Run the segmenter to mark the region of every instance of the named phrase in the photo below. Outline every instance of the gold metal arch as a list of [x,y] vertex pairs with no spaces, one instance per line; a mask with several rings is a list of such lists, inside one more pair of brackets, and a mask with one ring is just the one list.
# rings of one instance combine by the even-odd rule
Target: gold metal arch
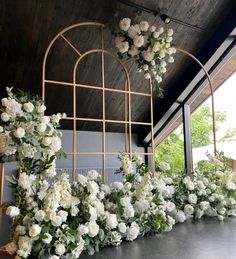
[[[68,152],[67,155],[71,155],[73,159],[72,165],[73,171],[73,179],[76,180],[76,161],[78,155],[102,155],[102,176],[105,181],[106,175],[106,155],[118,155],[120,152],[106,152],[106,123],[117,123],[125,125],[125,152],[131,156],[135,153],[132,150],[132,125],[147,125],[151,127],[152,141],[152,151],[148,152],[138,153],[141,155],[146,155],[151,156],[153,174],[155,170],[154,151],[153,128],[153,94],[151,84],[149,84],[150,92],[147,93],[131,91],[131,88],[129,74],[123,62],[118,58],[108,51],[104,49],[104,43],[103,32],[104,24],[91,22],[92,23],[81,23],[73,25],[63,30],[55,36],[49,45],[46,51],[43,62],[42,83],[42,97],[45,102],[46,97],[45,94],[46,85],[59,85],[73,88],[73,117],[67,117],[64,119],[73,121],[73,145],[72,152]],[[73,82],[56,81],[54,80],[46,79],[46,64],[48,55],[51,48],[55,42],[60,37],[78,54],[78,58],[74,66],[73,73]],[[76,125],[77,121],[102,122],[102,152],[78,152],[77,147],[76,130],[77,132]],[[89,118],[77,117],[77,98],[76,89],[79,88],[93,89],[102,91],[102,119]],[[96,26],[100,27],[101,48],[97,49],[92,49],[84,53],[79,50],[65,37],[64,33],[79,26]],[[101,72],[102,84],[101,86],[80,84],[76,82],[77,72],[77,68],[82,59],[87,56],[96,53],[101,53]],[[122,68],[126,78],[124,86],[124,90],[111,88],[107,87],[105,83],[105,76],[104,54],[108,55],[117,61]],[[106,113],[105,100],[107,92],[123,93],[125,101],[125,120],[112,120],[106,119]],[[151,113],[151,122],[146,122],[132,121],[132,113],[131,96],[133,95],[146,96],[150,97]]]

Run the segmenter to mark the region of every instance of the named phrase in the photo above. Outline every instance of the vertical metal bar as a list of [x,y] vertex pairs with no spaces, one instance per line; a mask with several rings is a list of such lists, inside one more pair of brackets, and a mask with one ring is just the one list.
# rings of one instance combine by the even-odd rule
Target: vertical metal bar
[[151,118],[151,149],[152,149],[151,153],[152,153],[151,157],[152,169],[152,173],[154,177],[155,171],[155,153],[154,140],[153,123],[153,90],[151,80],[150,78],[149,82],[150,94],[151,94],[150,98],[150,102]]
[[76,128],[76,121],[77,123],[76,116],[77,113],[76,108],[76,90],[76,67],[74,72],[73,79],[73,84],[74,82],[73,89],[73,152],[72,150],[73,156],[73,179],[75,182],[76,178],[76,160],[77,158],[76,153],[77,149]]
[[130,159],[132,156],[132,122],[131,124],[132,118],[131,103],[131,93],[130,84],[128,84],[128,103],[129,119],[129,147]]
[[[2,162],[0,165],[0,207],[3,204],[4,200],[4,180],[5,176],[4,165]],[[2,210],[4,209],[0,208],[0,226],[2,223]]]
[[102,141],[102,153],[103,151],[102,160],[102,178],[105,182],[106,174],[106,153],[105,155],[106,149],[106,125],[105,118],[106,120],[105,95],[105,84],[104,59],[104,51],[103,53],[104,47],[103,30],[101,27],[101,50],[102,48],[101,57],[101,65],[102,69],[101,73],[102,79],[102,86],[103,92],[102,90],[102,95],[103,101],[102,99],[103,105],[103,124]]
[[191,118],[190,107],[188,104],[184,104],[182,110],[183,108],[183,123],[184,141],[184,147],[185,163],[185,167],[187,174],[189,174],[193,172],[193,166],[192,151],[192,147],[191,128]]
[[[126,122],[125,125],[125,152],[128,152],[128,129],[127,125],[128,126]],[[125,112],[124,110],[125,117],[125,121],[127,121],[127,109],[128,111],[127,106],[127,96],[126,92],[124,93],[125,103],[124,108]],[[125,91],[127,91],[127,81],[126,79],[125,86]]]

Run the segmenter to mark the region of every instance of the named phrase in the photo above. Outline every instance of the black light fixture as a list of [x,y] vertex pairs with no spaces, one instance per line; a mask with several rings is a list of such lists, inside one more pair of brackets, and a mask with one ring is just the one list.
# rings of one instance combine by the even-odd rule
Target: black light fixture
[[165,14],[161,14],[160,17],[163,22],[167,24],[169,24],[171,20],[171,18]]
[[138,10],[148,13],[152,14],[155,16],[159,16],[164,23],[169,24],[170,22],[174,22],[190,28],[200,32],[204,32],[204,30],[203,29],[193,25],[187,23],[175,18],[171,17],[166,14],[163,14],[159,11],[148,8],[144,6],[140,5],[128,0],[116,0],[116,1],[121,3],[127,6],[129,6],[137,9]]

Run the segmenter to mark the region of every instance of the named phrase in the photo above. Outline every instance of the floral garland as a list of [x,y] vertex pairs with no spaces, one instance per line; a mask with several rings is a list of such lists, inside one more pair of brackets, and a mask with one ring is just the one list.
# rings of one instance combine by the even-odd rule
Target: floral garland
[[131,18],[123,18],[119,23],[120,31],[116,33],[115,44],[119,51],[118,54],[120,58],[126,57],[128,58],[134,58],[138,66],[140,72],[144,70],[144,79],[151,79],[152,84],[154,88],[158,91],[158,96],[161,97],[163,96],[163,89],[159,85],[162,81],[163,75],[166,73],[167,69],[166,70],[167,63],[173,63],[174,61],[173,54],[176,53],[176,49],[170,45],[173,39],[173,29],[165,29],[161,27],[157,29],[155,26],[149,26],[148,21],[142,21],[138,24],[131,24]]
[[17,95],[13,94],[11,88],[7,88],[8,97],[1,99],[2,106],[1,110],[0,133],[0,158],[1,162],[13,161],[17,161],[19,168],[23,171],[33,171],[37,169],[40,173],[51,177],[55,176],[55,160],[63,154],[59,151],[61,148],[61,132],[55,129],[59,127],[59,121],[64,115],[59,114],[50,116],[44,116],[45,106],[40,98],[36,97],[31,97],[22,92]]
[[[70,259],[79,258],[82,252],[93,254],[103,247],[120,245],[124,240],[131,241],[140,236],[170,231],[175,223],[182,222],[189,218],[199,219],[203,216],[217,217],[221,220],[228,216],[236,216],[236,173],[228,170],[224,165],[225,159],[222,155],[215,157],[209,155],[210,164],[214,167],[214,171],[197,171],[190,176],[176,175],[168,176],[169,167],[168,163],[160,163],[159,172],[152,175],[137,153],[131,158],[125,153],[120,155],[121,167],[116,173],[121,173],[125,176],[123,182],[117,182],[107,185],[103,182],[100,175],[94,170],[89,171],[86,176],[78,175],[76,182],[70,183],[68,174],[63,173],[55,179],[49,181],[48,177],[55,175],[55,160],[60,151],[60,135],[56,128],[62,115],[54,115],[47,119],[45,131],[36,134],[37,145],[32,142],[32,134],[38,131],[39,126],[45,118],[42,111],[46,108],[40,100],[31,99],[27,97],[16,97],[8,88],[8,98],[2,99],[2,132],[10,138],[9,144],[5,145],[6,150],[14,148],[14,154],[21,172],[17,178],[9,177],[8,179],[15,189],[16,201],[6,205],[6,214],[13,219],[11,242],[5,247],[9,254],[17,254],[15,259],[26,258],[48,258],[53,259],[66,258]],[[34,157],[29,157],[21,154],[21,147],[24,143],[30,144],[30,148],[34,147]],[[31,131],[28,131],[27,125],[31,125]],[[53,173],[45,173],[52,168]],[[49,143],[44,141],[50,137]],[[52,141],[56,136],[57,142]],[[5,152],[4,157],[10,154]],[[19,134],[24,130],[25,134]]]

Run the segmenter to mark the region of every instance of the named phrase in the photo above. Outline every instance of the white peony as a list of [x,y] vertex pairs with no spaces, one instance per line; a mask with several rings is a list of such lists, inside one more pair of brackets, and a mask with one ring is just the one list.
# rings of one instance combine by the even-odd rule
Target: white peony
[[142,36],[135,36],[133,40],[134,44],[134,46],[138,48],[143,46],[144,42],[144,37]]
[[139,26],[142,32],[143,31],[147,31],[149,27],[149,25],[147,21],[141,21],[139,25]]
[[143,213],[149,209],[149,205],[150,206],[148,201],[146,200],[140,200],[135,202],[135,206],[138,211],[138,212]]
[[127,227],[126,236],[126,240],[131,241],[132,241],[138,237],[140,230],[139,226],[136,222],[132,222],[131,226],[129,227]]
[[194,204],[196,204],[198,199],[196,194],[190,194],[188,197],[188,199],[189,203]]
[[12,218],[18,216],[20,213],[20,211],[18,207],[12,206],[8,206],[10,207],[7,207],[6,211],[6,215],[10,216]]
[[126,197],[122,197],[120,200],[120,202],[122,206],[126,206],[130,205],[131,201],[131,197],[129,196],[124,196]]
[[34,148],[31,144],[27,143],[23,143],[18,149],[18,151],[23,157],[30,158],[34,158],[35,153],[36,151],[35,146]]
[[20,139],[24,137],[25,135],[25,130],[23,128],[19,127],[14,133],[14,135],[15,137]]
[[106,218],[106,225],[108,229],[113,229],[117,227],[118,223],[116,214],[109,214]]
[[51,244],[50,243],[52,240],[52,236],[48,233],[44,233],[42,239],[43,243],[47,244]]
[[155,55],[154,52],[147,50],[148,51],[143,51],[142,54],[143,58],[148,62],[152,61],[153,60]]
[[124,217],[126,218],[130,218],[134,217],[134,209],[132,205],[131,204],[127,206],[124,208]]
[[125,224],[126,223],[119,223],[118,226],[119,231],[124,234],[125,233],[127,228]]
[[185,213],[189,215],[192,215],[194,213],[194,209],[192,205],[188,204],[186,206],[185,204],[184,211]]
[[23,104],[23,107],[26,112],[31,112],[29,113],[33,112],[34,108],[34,105],[30,102],[26,102],[28,103]]
[[9,243],[4,247],[7,252],[11,255],[15,254],[17,250],[17,246],[15,242],[10,242],[12,243]]
[[35,219],[39,222],[43,221],[45,217],[46,213],[42,210],[40,210],[36,212],[34,218],[35,216]]
[[8,113],[4,112],[1,114],[1,120],[5,122],[9,121],[10,117]]
[[99,230],[99,227],[95,221],[90,221],[88,224],[88,230],[89,230],[88,234],[90,237],[94,237],[98,234]]
[[205,210],[209,209],[210,205],[208,201],[202,201],[201,203],[200,201],[200,206],[201,210],[205,211]]
[[66,249],[64,245],[60,243],[56,245],[55,248],[55,253],[60,256],[64,254],[66,251]]
[[166,211],[170,212],[174,211],[176,207],[174,203],[170,201],[168,201],[168,203],[167,201],[165,205]]
[[29,235],[32,237],[34,237],[40,234],[41,232],[41,227],[37,224],[32,225],[29,229]]
[[119,25],[120,29],[124,31],[128,31],[128,30],[130,27],[131,23],[131,19],[129,18],[122,18],[124,19],[120,20]]

